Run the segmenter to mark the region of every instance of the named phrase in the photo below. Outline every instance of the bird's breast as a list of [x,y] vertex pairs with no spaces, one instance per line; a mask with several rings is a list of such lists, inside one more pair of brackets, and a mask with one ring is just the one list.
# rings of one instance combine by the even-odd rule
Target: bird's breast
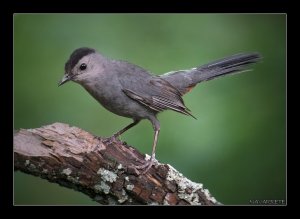
[[112,83],[108,81],[106,83],[100,82],[93,82],[82,85],[103,107],[112,112],[118,115],[131,118],[138,118],[140,119],[149,117],[149,110],[142,105],[128,97],[123,91],[121,85],[117,83]]

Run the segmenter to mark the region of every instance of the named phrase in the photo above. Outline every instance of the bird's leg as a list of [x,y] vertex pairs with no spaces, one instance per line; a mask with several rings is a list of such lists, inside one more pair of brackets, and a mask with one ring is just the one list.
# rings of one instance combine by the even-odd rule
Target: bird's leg
[[158,140],[158,138],[160,130],[160,125],[157,119],[156,118],[152,118],[151,121],[153,125],[154,131],[154,139],[153,143],[151,156],[149,160],[147,160],[145,164],[137,166],[134,167],[139,170],[144,170],[140,173],[142,174],[145,174],[152,166],[154,162],[155,158],[156,147]]
[[128,130],[136,125],[141,121],[139,120],[133,120],[135,121],[124,128],[112,135],[114,136],[111,137],[118,138],[119,138],[119,136]]
[[105,141],[109,143],[114,142],[116,140],[118,140],[119,136],[128,130],[136,125],[141,121],[139,120],[134,120],[134,122],[128,125],[119,131],[114,134],[110,137],[106,138]]
[[150,159],[146,161],[146,163],[142,165],[136,166],[135,167],[135,168],[141,170],[139,169],[143,169],[143,170],[141,174],[145,174],[152,166],[154,162],[155,158],[155,154],[156,148],[159,132],[159,130],[156,130],[154,136],[154,140],[152,149],[152,153]]

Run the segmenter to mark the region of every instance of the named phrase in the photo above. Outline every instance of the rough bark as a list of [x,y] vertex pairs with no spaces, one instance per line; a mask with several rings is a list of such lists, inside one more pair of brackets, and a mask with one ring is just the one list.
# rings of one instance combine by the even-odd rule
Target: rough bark
[[99,138],[79,128],[60,123],[53,124],[34,129],[22,129],[14,134],[14,168],[23,172],[41,177],[66,187],[75,189],[86,194],[94,200],[102,204],[131,205],[137,204],[160,205],[216,205],[221,204],[212,197],[207,189],[204,189],[202,184],[192,182],[168,164],[163,164],[156,162],[154,166],[144,175],[138,175],[136,169],[132,166],[142,164],[145,160],[145,156],[141,154],[134,148],[121,141],[117,140],[110,142],[103,138]]

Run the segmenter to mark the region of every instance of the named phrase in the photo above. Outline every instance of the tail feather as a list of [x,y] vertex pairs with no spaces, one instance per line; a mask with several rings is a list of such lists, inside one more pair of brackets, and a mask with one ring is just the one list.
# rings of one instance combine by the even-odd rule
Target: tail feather
[[247,70],[249,65],[257,62],[262,59],[260,53],[245,53],[241,54],[238,54],[227,57],[210,63],[205,65],[199,66],[199,67],[187,70],[183,70],[170,72],[160,76],[170,83],[180,91],[182,95],[186,93],[191,90],[191,87],[193,87],[198,83],[216,78],[222,76],[229,74],[241,72]]

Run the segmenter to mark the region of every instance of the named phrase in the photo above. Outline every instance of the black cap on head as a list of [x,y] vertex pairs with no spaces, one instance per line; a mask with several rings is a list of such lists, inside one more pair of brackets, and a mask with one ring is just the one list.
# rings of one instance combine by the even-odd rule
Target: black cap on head
[[70,72],[72,68],[76,65],[81,58],[87,55],[95,52],[95,50],[90,48],[85,47],[81,47],[83,48],[76,49],[71,55],[68,61],[66,62],[65,67],[65,72],[68,73]]

